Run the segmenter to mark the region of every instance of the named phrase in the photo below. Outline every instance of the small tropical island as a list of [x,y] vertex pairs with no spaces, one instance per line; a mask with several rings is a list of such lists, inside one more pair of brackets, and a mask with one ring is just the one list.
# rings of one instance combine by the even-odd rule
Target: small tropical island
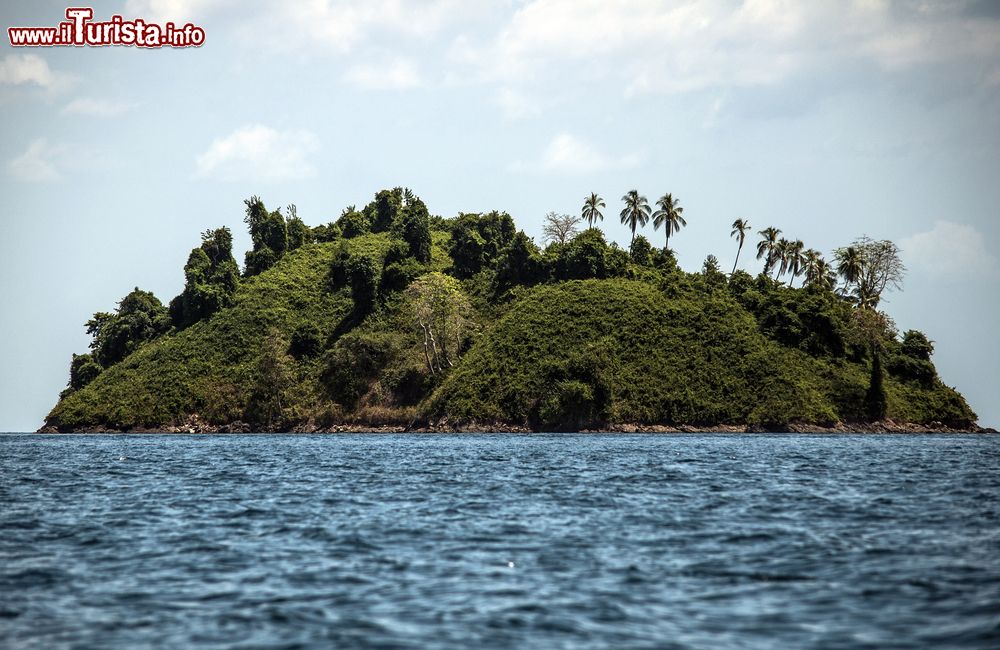
[[[347,207],[336,221],[310,228],[292,205],[271,211],[256,195],[243,202],[253,248],[245,253],[242,271],[232,253],[232,232],[226,227],[205,231],[184,267],[185,288],[167,304],[139,287],[86,323],[91,351],[71,358],[69,383],[43,425],[42,432],[153,431],[185,432],[318,431],[983,431],[964,397],[941,380],[932,361],[933,341],[917,330],[901,330],[879,307],[885,292],[901,289],[905,271],[896,244],[860,237],[835,250],[830,260],[771,226],[757,230],[745,219],[736,219],[729,230],[731,270],[710,254],[696,273],[680,270],[669,244],[687,223],[678,199],[668,192],[653,203],[634,189],[623,195],[619,217],[633,234],[628,249],[607,242],[600,228],[608,207],[595,192],[587,196],[578,215],[547,214],[544,247],[536,245],[505,212],[461,213],[452,218],[435,217],[409,188],[380,190],[364,208]],[[737,269],[741,256],[754,255],[762,268],[756,277]],[[661,233],[662,249],[640,232],[649,226]]]

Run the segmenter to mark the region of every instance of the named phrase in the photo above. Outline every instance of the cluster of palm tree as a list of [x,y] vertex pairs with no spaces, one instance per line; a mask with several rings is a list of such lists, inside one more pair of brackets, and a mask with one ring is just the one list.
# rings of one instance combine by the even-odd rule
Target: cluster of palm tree
[[[773,227],[768,227],[758,232],[762,239],[757,244],[757,260],[764,259],[763,273],[769,277],[773,270],[778,281],[786,273],[790,275],[789,286],[793,284],[796,277],[804,276],[804,284],[816,285],[832,290],[837,282],[833,267],[823,257],[816,249],[807,249],[801,240],[794,241],[780,237],[781,231]],[[739,219],[733,223],[733,235],[739,238],[741,247],[749,225],[745,220]]]
[[[683,216],[683,210],[678,201],[668,192],[656,201],[657,210],[653,211],[647,199],[636,190],[630,190],[621,198],[625,206],[620,213],[621,223],[628,225],[632,234],[632,240],[634,244],[637,229],[646,225],[652,217],[654,230],[664,227],[666,237],[664,250],[669,250],[669,237],[688,224]],[[604,219],[600,209],[606,207],[604,200],[596,193],[592,193],[585,199],[582,209],[582,218],[588,222],[588,227],[593,227],[594,223]]]
[[[818,250],[807,248],[801,240],[790,240],[780,236],[782,231],[771,226],[757,232],[761,237],[756,246],[756,258],[764,261],[763,274],[780,281],[783,276],[789,275],[789,287],[800,275],[804,278],[802,284],[835,290],[838,275],[849,285],[857,282],[862,270],[862,260],[854,247],[838,251],[836,265],[830,264]],[[624,207],[620,213],[621,222],[629,227],[634,243],[638,228],[644,227],[652,219],[654,231],[663,226],[665,234],[665,250],[669,250],[669,238],[687,224],[683,216],[683,208],[672,194],[666,193],[656,201],[657,210],[653,211],[647,199],[636,190],[631,190],[622,197]],[[591,228],[604,218],[601,209],[606,207],[604,200],[596,193],[591,193],[584,201],[581,215]],[[732,223],[731,236],[737,239],[738,249],[731,274],[735,273],[740,255],[751,226],[747,220],[740,218]]]

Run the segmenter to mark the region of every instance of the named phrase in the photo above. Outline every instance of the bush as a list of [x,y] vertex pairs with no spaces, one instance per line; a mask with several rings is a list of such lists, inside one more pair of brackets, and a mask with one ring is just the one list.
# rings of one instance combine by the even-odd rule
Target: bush
[[289,353],[296,359],[302,359],[316,356],[321,350],[323,345],[322,334],[318,326],[312,323],[304,323],[297,327],[292,335],[289,348]]

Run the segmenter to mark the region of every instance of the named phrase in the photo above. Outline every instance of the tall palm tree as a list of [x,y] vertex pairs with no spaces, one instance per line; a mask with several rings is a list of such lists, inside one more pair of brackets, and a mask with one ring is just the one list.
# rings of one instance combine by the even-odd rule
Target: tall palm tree
[[621,223],[629,225],[632,235],[632,242],[634,243],[636,231],[637,227],[645,226],[649,218],[651,210],[646,197],[639,195],[638,190],[631,190],[622,197],[626,207],[620,213]]
[[588,223],[588,227],[592,228],[594,222],[603,220],[603,215],[599,208],[606,207],[604,200],[600,196],[595,193],[591,193],[591,195],[585,199],[582,209],[582,216]]
[[862,273],[862,260],[860,252],[856,247],[851,246],[846,248],[838,249],[835,254],[836,268],[837,274],[841,276],[847,284],[852,284],[856,282]]
[[757,244],[757,252],[756,259],[765,258],[763,274],[769,276],[772,268],[777,260],[777,254],[778,236],[782,231],[771,226],[760,231],[758,234],[762,236],[762,240]]
[[731,275],[735,272],[741,250],[745,240],[746,234],[750,228],[750,223],[743,219],[736,219],[732,225],[732,229],[731,236],[737,238],[738,242],[738,249]]
[[663,224],[665,228],[666,238],[664,250],[669,250],[669,238],[672,233],[679,232],[681,227],[686,226],[686,220],[682,217],[683,210],[678,201],[672,197],[672,194],[668,193],[659,198],[656,205],[660,207],[653,215],[653,220],[654,230],[659,228]]
[[780,265],[776,274],[776,279],[780,279],[788,270],[792,242],[785,238],[780,238],[775,247],[775,261]]
[[797,240],[788,244],[787,257],[788,272],[790,273],[791,277],[789,284],[790,288],[795,278],[802,274],[805,260],[804,255],[804,244],[801,240]]

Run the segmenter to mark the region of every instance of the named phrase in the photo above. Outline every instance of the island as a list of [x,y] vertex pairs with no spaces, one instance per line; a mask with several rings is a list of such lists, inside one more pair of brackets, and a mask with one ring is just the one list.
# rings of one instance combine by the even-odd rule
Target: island
[[[450,218],[435,217],[410,189],[380,190],[364,208],[347,207],[335,221],[310,228],[293,206],[271,211],[256,195],[243,202],[252,245],[241,269],[232,254],[232,232],[226,227],[205,231],[184,266],[184,290],[167,304],[137,287],[111,311],[97,313],[86,323],[91,351],[72,356],[69,383],[43,425],[43,432],[152,431],[186,432],[359,431],[983,431],[964,397],[941,380],[932,361],[933,343],[923,332],[900,329],[879,307],[884,292],[901,289],[905,270],[895,244],[861,236],[835,250],[830,259],[770,226],[755,231],[746,218],[719,233],[734,264],[724,270],[713,254],[695,272],[680,269],[669,244],[687,223],[678,199],[668,192],[652,204],[635,189],[624,194],[618,216],[632,231],[628,249],[607,241],[600,228],[607,203],[594,192],[586,196],[578,215],[547,213],[541,248],[504,212],[462,213]],[[662,248],[640,233],[648,225],[662,234]],[[755,276],[737,268],[751,256],[761,271]]]

